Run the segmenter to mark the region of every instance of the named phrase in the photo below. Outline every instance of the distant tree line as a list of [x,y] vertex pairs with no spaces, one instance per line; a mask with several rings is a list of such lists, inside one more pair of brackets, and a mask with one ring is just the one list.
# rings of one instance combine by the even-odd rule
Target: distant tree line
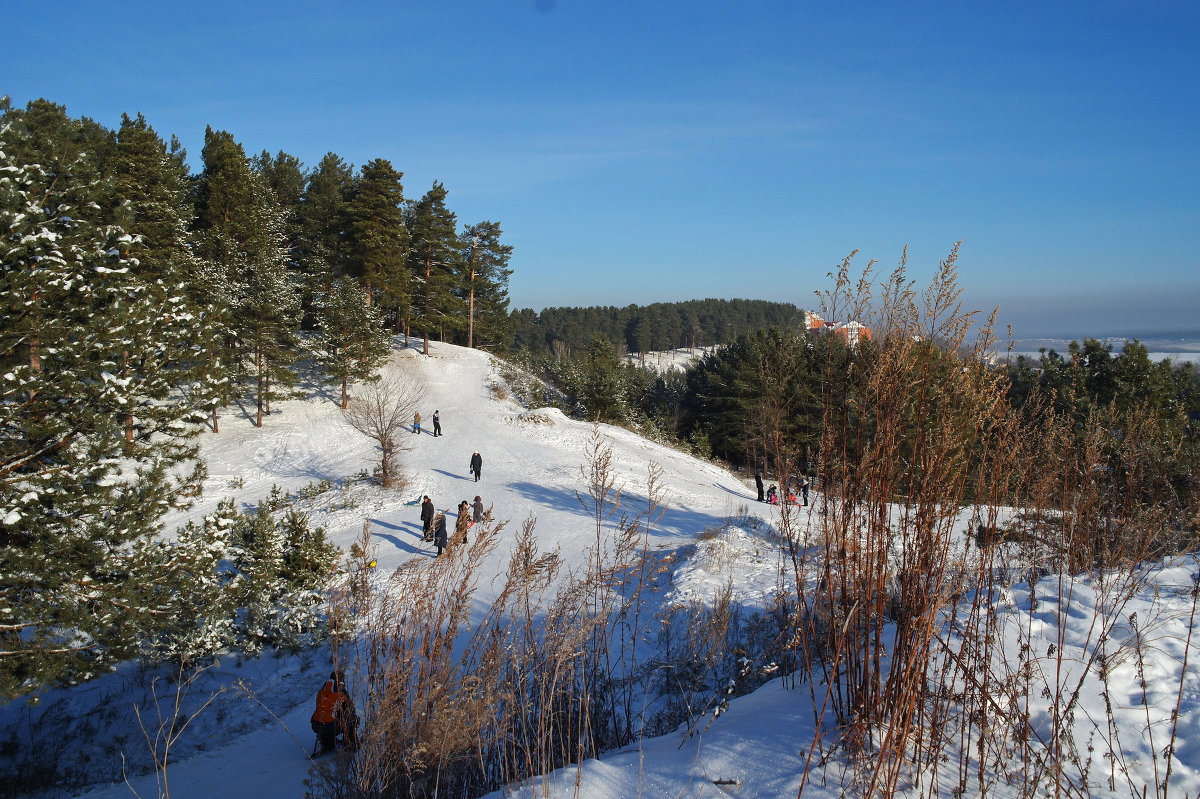
[[586,353],[597,336],[607,339],[618,351],[632,353],[712,346],[725,343],[748,331],[773,327],[787,328],[802,324],[800,309],[793,304],[760,300],[736,299],[705,299],[688,301],[619,307],[551,307],[538,312],[531,309],[520,309],[512,313],[515,349],[532,355],[549,354],[567,356]]
[[[846,424],[869,440],[874,410],[860,402],[866,385],[854,381],[867,379],[880,344],[866,339],[853,348],[836,336],[813,336],[795,328],[770,327],[741,333],[681,371],[658,372],[621,359],[614,345],[600,334],[575,358],[527,357],[531,370],[560,389],[563,408],[581,418],[626,425],[731,463],[757,469],[776,460],[774,452],[783,444],[790,462],[803,466],[818,461],[822,431],[831,403],[845,407]],[[1008,384],[1008,404],[1023,412],[1031,427],[1052,417],[1068,421],[1081,432],[1099,420],[1113,430],[1138,429],[1146,457],[1139,465],[1143,477],[1152,471],[1166,494],[1180,497],[1181,508],[1200,491],[1200,375],[1193,366],[1150,361],[1145,345],[1131,340],[1120,353],[1092,338],[1072,343],[1065,357],[1053,351],[997,368]],[[1113,453],[1098,452],[1097,470],[1111,478]],[[930,360],[944,357],[939,347],[921,349]],[[854,438],[843,456],[854,459]]]

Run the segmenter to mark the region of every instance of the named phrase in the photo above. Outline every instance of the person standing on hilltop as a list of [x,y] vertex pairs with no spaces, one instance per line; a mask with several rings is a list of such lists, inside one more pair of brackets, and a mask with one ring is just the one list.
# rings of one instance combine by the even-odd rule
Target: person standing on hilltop
[[421,512],[420,517],[423,524],[423,539],[427,541],[431,540],[431,528],[435,512],[434,506],[429,496],[425,494],[421,507]]
[[440,420],[440,411],[436,409],[432,417],[433,427],[433,433],[434,437],[442,436]]
[[437,553],[435,557],[441,555],[443,551],[448,545],[447,523],[446,522],[445,512],[439,512],[436,516],[433,523],[433,542],[437,549]]
[[474,479],[477,483],[481,478],[482,458],[479,452],[475,451],[472,455],[470,461],[470,470],[474,475]]

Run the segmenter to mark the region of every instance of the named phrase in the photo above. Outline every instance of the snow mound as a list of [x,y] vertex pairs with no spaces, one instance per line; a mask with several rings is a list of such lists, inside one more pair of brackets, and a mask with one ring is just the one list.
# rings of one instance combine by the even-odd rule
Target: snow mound
[[699,534],[696,545],[685,548],[685,556],[672,577],[673,588],[668,598],[672,603],[710,602],[728,587],[732,590],[731,600],[739,604],[766,608],[772,600],[781,570],[785,565],[782,548],[771,540],[770,529],[751,524],[743,526],[729,525]]
[[567,418],[563,411],[557,408],[549,407],[534,409],[525,411],[517,415],[516,420],[519,423],[541,425],[560,425],[566,422]]

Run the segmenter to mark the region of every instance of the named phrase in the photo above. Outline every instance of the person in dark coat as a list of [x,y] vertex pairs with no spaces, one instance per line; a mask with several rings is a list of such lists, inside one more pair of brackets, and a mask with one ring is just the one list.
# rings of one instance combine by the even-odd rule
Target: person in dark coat
[[757,491],[757,501],[764,502],[764,485],[761,473],[755,473],[755,480]]
[[474,475],[475,481],[479,481],[481,475],[482,461],[480,453],[476,451],[472,455],[470,461],[470,470]]
[[431,539],[431,526],[435,513],[434,505],[427,494],[423,499],[420,517],[423,523],[423,539],[427,541]]
[[484,507],[480,496],[476,494],[472,507],[472,519],[475,524],[481,523],[484,519]]
[[455,543],[465,543],[467,539],[467,532],[471,522],[470,513],[470,505],[466,500],[462,500],[458,507],[458,514],[456,522]]
[[435,518],[433,524],[433,542],[437,549],[437,556],[441,555],[444,549],[448,544],[447,526],[445,512],[440,512]]
[[811,482],[807,476],[802,476],[800,480],[800,485],[804,506],[808,506],[809,502],[810,482]]
[[432,417],[433,429],[433,435],[436,437],[441,436],[440,411],[436,410],[435,411]]

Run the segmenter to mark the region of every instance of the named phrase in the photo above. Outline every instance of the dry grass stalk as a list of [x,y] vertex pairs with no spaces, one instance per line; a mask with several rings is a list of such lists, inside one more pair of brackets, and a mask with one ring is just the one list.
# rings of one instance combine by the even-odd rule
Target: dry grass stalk
[[[1188,514],[1152,457],[1168,427],[1150,413],[1105,411],[1080,421],[1054,415],[1052,398],[1034,398],[1022,412],[1011,407],[1006,374],[983,366],[991,343],[991,320],[968,342],[973,314],[962,312],[956,276],[957,245],[925,292],[914,292],[903,261],[875,295],[871,263],[855,283],[846,260],[825,297],[828,316],[855,314],[876,332],[873,341],[831,352],[824,372],[819,547],[815,552],[785,508],[780,526],[789,543],[799,611],[795,617],[798,674],[808,677],[817,727],[808,762],[837,745],[850,755],[852,790],[861,795],[893,796],[897,791],[986,795],[1000,783],[1024,796],[1086,793],[1093,778],[1090,747],[1103,739],[1119,753],[1112,712],[1105,724],[1079,725],[1080,696],[1093,688],[1088,677],[1121,657],[1137,660],[1150,644],[1139,633],[1120,651],[1110,646],[1129,602],[1143,584],[1145,560],[1190,544],[1174,530]],[[1056,582],[1048,593],[1058,598],[1048,650],[1033,626],[1034,614],[1047,619],[1037,585],[1048,577]],[[1096,609],[1080,643],[1069,613],[1086,571],[1089,600]],[[1030,598],[1021,615],[998,613],[999,600],[1015,586]],[[1034,726],[1032,697],[1046,697],[1048,721]],[[1169,781],[1170,754],[1159,770],[1155,749],[1155,793]],[[979,548],[963,547],[958,529],[967,517]],[[1072,646],[1083,652],[1083,663],[1066,661]]]

